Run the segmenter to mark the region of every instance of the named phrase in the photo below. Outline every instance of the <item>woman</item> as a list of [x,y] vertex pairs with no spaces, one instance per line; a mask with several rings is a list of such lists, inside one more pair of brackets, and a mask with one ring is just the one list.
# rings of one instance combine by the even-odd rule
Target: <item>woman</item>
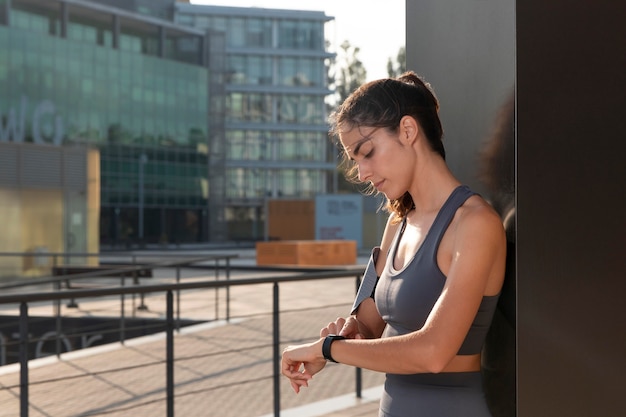
[[296,394],[330,360],[387,374],[379,413],[380,417],[415,417],[490,416],[481,386],[480,352],[496,306],[504,276],[506,248],[505,234],[499,217],[489,204],[458,181],[446,165],[437,101],[429,85],[411,71],[397,78],[373,81],[362,86],[349,97],[334,116],[332,132],[339,137],[345,158],[352,163],[359,182],[366,183],[386,196],[389,216],[380,247],[374,250],[350,317],[338,319],[320,331],[321,338],[313,343],[287,347],[283,353],[282,372],[289,379]]

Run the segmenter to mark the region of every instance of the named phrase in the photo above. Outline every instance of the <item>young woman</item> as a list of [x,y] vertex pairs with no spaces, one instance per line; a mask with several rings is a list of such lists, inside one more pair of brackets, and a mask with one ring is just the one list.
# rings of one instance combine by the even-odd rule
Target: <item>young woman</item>
[[350,317],[338,319],[321,330],[321,338],[315,342],[286,348],[283,353],[282,372],[289,379],[296,394],[330,360],[349,365],[386,373],[385,387],[380,405],[379,417],[417,417],[490,416],[482,389],[480,369],[480,352],[495,309],[503,281],[505,265],[506,242],[501,219],[488,203],[457,180],[446,165],[438,103],[429,85],[412,71],[397,78],[377,80],[361,86],[342,105],[334,116],[332,132],[339,138],[346,160],[352,163],[358,181],[368,184],[386,196],[389,217],[380,248],[374,249]]

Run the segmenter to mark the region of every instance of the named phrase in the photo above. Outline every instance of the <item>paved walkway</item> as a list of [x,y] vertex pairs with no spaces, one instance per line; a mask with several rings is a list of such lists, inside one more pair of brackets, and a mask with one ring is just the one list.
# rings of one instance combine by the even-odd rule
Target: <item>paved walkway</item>
[[[271,312],[272,288],[270,284],[231,288],[230,322],[224,321],[224,290],[190,291],[181,294],[181,318],[211,320],[205,324],[184,328],[175,336],[175,416],[180,417],[212,416],[229,417],[273,417],[272,319]],[[32,361],[29,373],[30,417],[123,416],[166,416],[165,391],[165,341],[162,334],[127,341],[124,345],[117,343],[63,354],[60,359],[50,357]],[[357,400],[355,396],[355,368],[330,363],[312,382],[309,388],[295,396],[286,379],[281,378],[281,417],[343,417],[376,416],[383,375],[363,370],[363,399]],[[314,340],[321,326],[347,312],[354,296],[355,284],[353,278],[280,284],[281,323],[281,340],[288,344]],[[19,368],[15,365],[0,366],[0,417],[19,416]],[[79,300],[79,309],[62,308],[65,315],[118,316],[121,304],[119,298],[105,300]],[[164,317],[164,296],[154,295],[146,298],[147,311],[132,310],[135,317]],[[182,279],[214,279],[213,271],[186,270]],[[31,316],[51,314],[50,305],[29,306]],[[156,280],[167,280],[174,276],[171,269],[155,270]],[[233,274],[232,278],[273,274],[240,271]],[[125,304],[126,312],[135,301],[128,299]],[[237,262],[250,263],[249,254]],[[1,314],[16,312],[4,309]]]

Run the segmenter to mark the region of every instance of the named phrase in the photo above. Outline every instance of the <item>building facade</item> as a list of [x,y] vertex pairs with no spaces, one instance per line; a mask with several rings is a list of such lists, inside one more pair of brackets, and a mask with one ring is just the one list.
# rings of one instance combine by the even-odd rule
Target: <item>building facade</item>
[[308,198],[326,192],[328,177],[334,170],[334,163],[327,163],[328,145],[324,98],[327,94],[325,60],[333,56],[324,49],[324,23],[330,19],[321,12],[311,12],[196,6],[171,0],[146,1],[26,0],[0,0],[0,142],[31,143],[52,146],[86,146],[98,149],[101,155],[100,242],[104,245],[147,243],[183,243],[262,238],[265,201],[270,197]]
[[335,171],[335,164],[330,157],[325,99],[330,93],[327,84],[327,61],[334,56],[325,49],[324,24],[332,19],[322,12],[190,5],[184,2],[175,3],[174,19],[177,24],[207,31],[209,39],[210,93],[211,105],[209,149],[210,169],[209,211],[218,214],[210,231],[215,239],[258,239],[264,237],[267,201],[272,198],[310,199],[319,194],[327,193],[329,181]]

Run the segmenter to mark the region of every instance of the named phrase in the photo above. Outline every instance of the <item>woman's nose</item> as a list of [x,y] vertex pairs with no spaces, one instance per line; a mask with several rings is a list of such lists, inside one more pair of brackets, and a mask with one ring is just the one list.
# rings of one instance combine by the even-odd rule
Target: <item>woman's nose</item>
[[358,173],[358,178],[360,182],[367,182],[368,178],[372,175],[364,162],[359,162],[357,167]]

